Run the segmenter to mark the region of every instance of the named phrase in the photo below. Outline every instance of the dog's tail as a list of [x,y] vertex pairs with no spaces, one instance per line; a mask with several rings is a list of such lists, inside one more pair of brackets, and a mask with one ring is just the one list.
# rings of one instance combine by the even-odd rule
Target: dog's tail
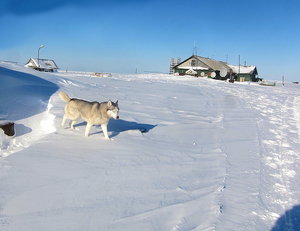
[[62,91],[58,93],[58,94],[62,100],[63,100],[67,103],[71,100],[70,97],[64,92]]

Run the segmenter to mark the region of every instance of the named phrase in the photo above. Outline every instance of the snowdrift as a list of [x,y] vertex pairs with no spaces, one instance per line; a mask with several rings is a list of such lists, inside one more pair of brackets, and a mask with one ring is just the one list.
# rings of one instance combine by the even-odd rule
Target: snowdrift
[[11,70],[0,66],[0,84],[1,88],[0,95],[0,119],[14,120],[18,120],[26,118],[42,112],[46,110],[50,96],[58,90],[58,86],[53,83],[28,73]]

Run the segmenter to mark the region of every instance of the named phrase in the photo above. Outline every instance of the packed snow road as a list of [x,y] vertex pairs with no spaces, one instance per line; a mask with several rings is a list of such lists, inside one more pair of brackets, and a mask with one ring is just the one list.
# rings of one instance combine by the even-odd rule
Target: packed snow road
[[[115,75],[111,78],[93,78],[74,73],[58,73],[54,75],[37,73],[42,78],[54,83],[71,96],[93,101],[119,100],[120,112],[120,120],[111,120],[108,128],[111,141],[105,140],[99,126],[94,126],[89,137],[84,137],[85,123],[79,123],[74,130],[60,128],[64,104],[55,93],[50,99],[47,109],[42,116],[24,118],[15,122],[32,129],[9,141],[1,151],[3,156],[0,162],[0,230],[6,231],[19,230],[32,231],[37,230],[96,230],[170,230],[174,231],[199,230],[235,231],[248,230],[276,230],[289,226],[291,230],[297,230],[299,223],[295,216],[299,203],[299,141],[300,101],[299,86],[294,85],[270,87],[264,87],[251,84],[233,84],[206,79],[196,79],[189,77],[176,77],[164,75]],[[46,130],[44,136],[37,133],[41,125]],[[33,135],[40,139],[29,139]]]

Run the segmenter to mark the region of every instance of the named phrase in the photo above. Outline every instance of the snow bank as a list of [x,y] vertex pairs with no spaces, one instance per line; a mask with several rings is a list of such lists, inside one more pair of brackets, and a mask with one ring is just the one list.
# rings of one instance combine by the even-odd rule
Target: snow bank
[[48,101],[50,97],[59,87],[55,84],[28,73],[20,72],[1,67],[0,68],[0,83],[1,87],[0,96],[0,114],[2,119],[17,120],[23,119],[44,111],[47,107]]
[[[52,94],[57,91],[58,86],[55,84],[30,73],[22,72],[18,70],[15,70],[4,67],[0,67],[0,84],[1,88],[0,95],[0,121],[5,120],[10,120],[15,122],[15,128],[16,132],[14,140],[2,134],[0,138],[0,156],[5,156],[10,153],[18,151],[28,146],[33,142],[39,139],[44,135],[54,131],[55,129],[53,125],[54,116],[49,113],[51,105],[49,101]],[[21,137],[29,132],[31,134],[26,137]],[[17,66],[16,69],[25,70]]]

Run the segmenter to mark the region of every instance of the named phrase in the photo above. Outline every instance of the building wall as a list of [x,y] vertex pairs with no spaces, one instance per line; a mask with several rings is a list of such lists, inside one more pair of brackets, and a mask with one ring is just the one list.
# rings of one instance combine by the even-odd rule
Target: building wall
[[250,74],[238,74],[237,77],[237,81],[243,82],[244,81],[254,81],[254,76]]
[[191,59],[187,60],[178,67],[184,67],[191,66],[191,61],[194,59]]
[[185,75],[185,71],[186,73],[187,69],[181,69],[175,68],[174,71],[174,73],[178,73],[180,75]]
[[209,67],[203,63],[196,58],[192,58],[190,59],[189,59],[184,62],[180,65],[179,64],[178,68],[186,67],[190,67],[192,66],[192,62],[194,62],[195,65],[193,66],[198,67],[203,67],[204,69]]
[[[209,76],[210,73],[214,71],[212,70],[195,70],[197,73],[196,77],[197,76],[201,77],[201,73],[204,72],[204,76]],[[180,75],[184,75],[187,73],[185,72],[189,70],[188,69],[176,68],[174,69],[174,73],[178,73]]]

